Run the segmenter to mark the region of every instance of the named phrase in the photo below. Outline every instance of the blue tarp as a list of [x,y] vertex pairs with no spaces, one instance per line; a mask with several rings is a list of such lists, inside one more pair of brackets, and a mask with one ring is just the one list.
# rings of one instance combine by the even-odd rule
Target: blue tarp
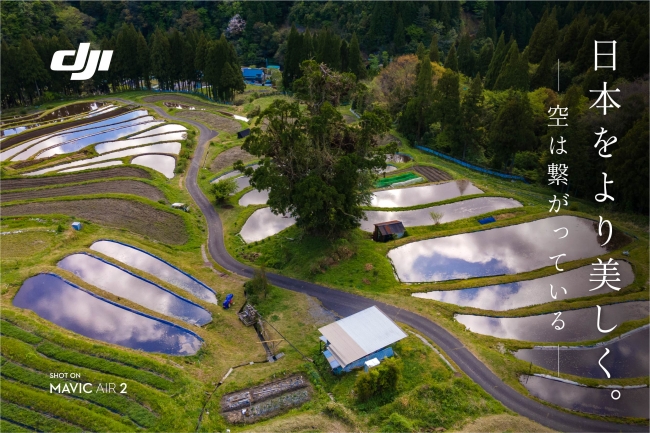
[[482,219],[479,219],[478,222],[483,225],[483,224],[487,224],[495,222],[497,220],[492,216],[487,217]]

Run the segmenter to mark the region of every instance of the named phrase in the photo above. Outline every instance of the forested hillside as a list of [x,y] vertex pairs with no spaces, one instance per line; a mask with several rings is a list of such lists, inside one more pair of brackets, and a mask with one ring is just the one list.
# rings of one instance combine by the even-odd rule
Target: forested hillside
[[[545,184],[549,142],[548,109],[559,104],[570,109],[569,127],[562,133],[571,145],[572,164],[568,185],[557,188],[578,197],[593,196],[602,170],[616,178],[617,206],[646,213],[648,202],[634,197],[648,197],[647,165],[648,48],[648,8],[645,2],[496,2],[492,1],[428,2],[65,2],[3,2],[2,11],[2,107],[34,104],[68,95],[150,87],[155,79],[157,88],[199,91],[216,100],[230,101],[245,88],[239,66],[279,64],[283,71],[279,89],[290,92],[294,81],[301,76],[301,63],[309,58],[328,65],[331,69],[354,74],[361,84],[351,102],[359,112],[373,105],[388,110],[401,133],[410,140],[471,162],[519,174]],[[115,50],[110,72],[99,72],[88,82],[69,81],[69,74],[49,72],[49,63],[55,50],[74,49],[81,42],[91,42],[95,48]],[[616,99],[622,108],[605,117],[590,109],[591,89],[602,89],[603,81],[621,90]],[[594,71],[594,40],[617,40],[617,68]],[[594,132],[602,126],[618,137],[618,145],[608,160],[593,153]]]

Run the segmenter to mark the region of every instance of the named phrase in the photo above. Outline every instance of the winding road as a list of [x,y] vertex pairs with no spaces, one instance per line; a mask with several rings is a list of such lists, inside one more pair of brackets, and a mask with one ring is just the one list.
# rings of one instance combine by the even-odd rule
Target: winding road
[[[557,431],[570,432],[648,432],[648,426],[621,424],[596,420],[583,417],[552,408],[521,394],[506,384],[468,350],[459,340],[446,330],[432,321],[413,312],[361,296],[284,276],[267,272],[267,278],[275,286],[315,297],[327,308],[342,316],[347,316],[374,305],[380,308],[393,319],[412,327],[437,344],[457,365],[464,373],[507,408],[521,415]],[[224,242],[223,230],[220,218],[214,207],[199,188],[197,181],[201,163],[209,140],[215,137],[218,133],[197,122],[169,115],[162,108],[148,104],[142,104],[153,109],[162,117],[194,125],[200,132],[197,146],[186,179],[186,188],[206,218],[208,229],[208,245],[209,253],[218,264],[230,272],[246,277],[252,277],[254,269],[237,261],[227,252]],[[134,101],[121,100],[130,104]]]

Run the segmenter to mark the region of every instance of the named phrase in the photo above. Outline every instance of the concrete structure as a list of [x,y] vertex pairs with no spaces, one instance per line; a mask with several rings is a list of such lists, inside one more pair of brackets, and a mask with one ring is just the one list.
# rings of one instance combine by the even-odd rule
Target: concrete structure
[[348,372],[355,368],[363,368],[366,362],[376,358],[378,362],[387,357],[393,356],[391,345],[407,336],[400,328],[377,307],[374,306],[346,318],[330,324],[319,329],[322,335],[319,339],[327,345],[323,353],[335,373]]

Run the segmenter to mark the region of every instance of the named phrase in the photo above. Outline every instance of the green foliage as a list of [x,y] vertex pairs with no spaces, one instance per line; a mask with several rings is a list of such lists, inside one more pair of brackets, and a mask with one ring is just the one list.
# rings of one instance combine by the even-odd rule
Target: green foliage
[[434,93],[432,77],[433,72],[431,64],[428,56],[424,56],[425,58],[420,60],[419,69],[415,86],[415,96],[409,100],[405,108],[399,123],[399,131],[406,135],[411,137],[416,140],[420,140],[423,135],[427,130],[433,119],[433,114]]
[[554,50],[558,37],[558,32],[557,9],[555,6],[549,15],[547,8],[538,24],[536,25],[529,42],[529,53],[531,63],[536,63],[540,62],[545,54],[556,50]]
[[367,74],[365,66],[361,57],[361,53],[358,38],[355,32],[352,37],[349,47],[348,60],[348,65],[349,71],[355,75],[358,79],[362,79],[366,78]]
[[351,410],[346,408],[343,404],[331,401],[326,404],[324,411],[330,416],[343,422],[349,426],[354,427],[356,424],[355,420],[354,415]]
[[506,90],[511,89],[524,91],[528,91],[529,87],[528,62],[527,52],[523,52],[520,56],[516,42],[511,44],[511,46],[503,65],[500,73],[494,85],[494,90]]
[[354,386],[355,395],[360,401],[364,402],[374,397],[384,400],[389,400],[397,390],[401,377],[402,366],[400,361],[393,358],[385,358],[379,366],[372,368],[367,372],[359,372]]
[[217,203],[222,203],[232,194],[234,194],[237,189],[237,185],[234,176],[229,178],[223,179],[217,182],[212,184],[211,189]]
[[485,88],[489,89],[493,89],[502,67],[503,62],[506,57],[507,52],[508,48],[505,43],[505,37],[503,31],[499,38],[488,68],[488,70],[485,81]]
[[440,54],[438,44],[438,34],[434,32],[431,42],[429,46],[429,56],[431,61],[434,62],[440,62]]
[[466,75],[471,77],[475,75],[475,71],[476,67],[477,57],[471,48],[471,42],[469,34],[465,33],[461,38],[459,43],[458,50],[458,67],[461,72]]
[[0,332],[3,336],[7,336],[15,338],[30,344],[37,344],[43,340],[39,337],[22,329],[22,328],[16,326],[10,322],[3,320],[2,319],[0,327]]
[[248,301],[252,304],[257,306],[266,299],[269,291],[269,285],[264,268],[263,267],[255,270],[253,278],[247,281],[244,285]]
[[392,413],[388,418],[387,422],[382,426],[382,431],[390,433],[400,433],[411,432],[415,430],[413,423],[408,419],[402,415],[398,413]]
[[469,155],[475,156],[479,152],[482,147],[485,133],[484,122],[484,102],[483,87],[480,72],[472,81],[470,87],[461,104],[462,122],[460,133],[462,145],[462,159],[466,160]]
[[[84,430],[77,426],[71,425],[53,418],[14,404],[4,401],[2,407],[2,417],[19,424],[33,428],[37,431],[50,432],[81,432]],[[21,431],[13,424],[2,430],[3,431],[12,432]],[[22,431],[32,431],[31,429],[26,429]]]
[[449,69],[455,72],[459,72],[458,60],[456,52],[456,48],[453,44],[452,46],[446,57],[445,62],[445,68]]
[[434,93],[434,106],[435,120],[440,122],[440,135],[451,147],[450,151],[455,155],[459,156],[461,152],[460,148],[461,144],[461,111],[459,83],[460,78],[458,74],[447,68],[439,80]]
[[508,168],[511,164],[515,154],[519,151],[529,150],[536,147],[537,140],[534,133],[532,111],[529,99],[526,93],[520,92],[509,92],[507,100],[500,109],[495,120],[492,124],[490,129],[490,147],[492,154],[492,158],[493,166],[499,169]]
[[406,44],[406,37],[404,25],[401,15],[397,18],[397,23],[393,39],[393,45],[395,53],[402,53]]
[[554,51],[548,50],[544,54],[538,67],[531,78],[531,89],[536,89],[541,87],[552,88],[554,79],[553,68],[556,57]]

